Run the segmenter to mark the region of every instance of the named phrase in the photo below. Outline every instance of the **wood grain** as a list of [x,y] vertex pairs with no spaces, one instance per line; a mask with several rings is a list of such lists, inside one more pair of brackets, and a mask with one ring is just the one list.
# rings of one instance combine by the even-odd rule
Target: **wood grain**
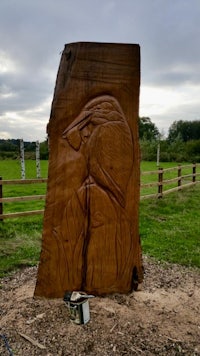
[[139,160],[138,127],[137,129],[140,78],[140,50],[138,45],[95,43],[73,43],[64,47],[58,72],[48,129],[50,153],[49,162],[49,172],[43,234],[42,250],[35,292],[35,296],[56,297],[63,297],[65,290],[82,290],[98,295],[116,292],[130,292],[143,278],[140,243],[138,229],[139,185]]

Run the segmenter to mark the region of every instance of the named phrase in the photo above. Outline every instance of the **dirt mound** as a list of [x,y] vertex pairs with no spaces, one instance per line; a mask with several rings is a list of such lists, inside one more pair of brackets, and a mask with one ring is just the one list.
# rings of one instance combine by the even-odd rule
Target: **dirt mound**
[[1,315],[0,328],[1,337],[0,342],[0,354],[5,355],[9,353],[2,335],[5,335],[14,355],[44,355],[48,356],[63,355],[110,355],[200,355],[200,321],[199,317],[200,301],[200,271],[175,265],[158,263],[144,256],[145,279],[143,284],[138,291],[127,295],[116,294],[102,298],[97,297],[89,301],[91,317],[90,321],[84,325],[76,325],[69,318],[68,309],[62,300],[53,300],[33,299],[33,295],[36,279],[37,268],[28,268],[17,273],[10,277],[1,280],[0,301],[0,311]]

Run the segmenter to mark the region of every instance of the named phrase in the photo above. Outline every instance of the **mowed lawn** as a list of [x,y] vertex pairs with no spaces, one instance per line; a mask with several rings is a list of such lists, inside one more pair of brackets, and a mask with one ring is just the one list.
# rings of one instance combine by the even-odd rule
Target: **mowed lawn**
[[[14,197],[21,196],[38,195],[42,195],[46,194],[46,183],[35,183],[31,184],[25,184],[3,185],[3,197]],[[20,161],[16,160],[0,160],[0,177],[5,180],[21,179],[21,170]],[[4,213],[8,213],[44,209],[44,200],[36,200],[34,201],[27,201],[11,203],[4,203],[3,210]],[[25,163],[26,179],[34,179],[37,177],[36,168],[36,160],[26,160]],[[41,178],[46,178],[48,173],[48,161],[42,160],[40,163]]]
[[[153,198],[140,201],[140,233],[143,253],[152,256],[161,261],[167,261],[194,267],[200,267],[200,211],[199,207],[200,193],[200,184],[179,192],[172,193],[160,199]],[[0,276],[23,266],[30,266],[38,263],[41,246],[42,226],[43,219],[41,215],[37,216],[0,220]],[[3,197],[10,196],[32,195],[39,194],[45,194],[46,190],[46,184],[30,184],[32,185],[3,186]],[[0,176],[4,179],[20,179],[20,163],[17,161],[7,160],[5,161],[0,161]],[[4,213],[11,212],[31,210],[43,209],[44,205],[44,201],[29,201],[27,202],[8,203],[4,204]],[[26,178],[36,178],[36,170],[35,161],[26,161]],[[149,171],[157,169],[155,162],[142,162],[141,167],[141,171]],[[48,161],[41,161],[41,178],[47,177]],[[161,166],[165,168],[178,165],[175,163],[165,163]]]
[[200,267],[200,210],[199,206],[200,194],[200,184],[193,187],[185,189],[181,191],[168,194],[161,199],[148,199],[140,201],[140,234],[143,248],[143,252],[161,261],[166,261],[191,266],[195,266]]

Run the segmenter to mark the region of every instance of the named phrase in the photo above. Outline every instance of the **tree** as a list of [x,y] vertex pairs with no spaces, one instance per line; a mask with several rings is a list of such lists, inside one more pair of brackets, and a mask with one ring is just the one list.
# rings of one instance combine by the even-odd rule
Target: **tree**
[[186,143],[186,147],[185,148],[186,152],[188,155],[188,160],[190,160],[194,162],[200,162],[200,139],[198,140],[191,140]]
[[48,139],[44,140],[46,141],[40,143],[40,158],[43,160],[47,160],[49,156],[48,147]]
[[169,129],[168,140],[171,142],[177,141],[179,140],[185,142],[192,140],[196,140],[200,139],[200,121],[197,120],[193,121],[186,121],[181,120],[177,121],[174,121],[170,127]]
[[147,117],[142,117],[140,118],[139,119],[139,138],[142,140],[147,140],[149,141],[158,140],[160,134],[158,129],[154,123],[152,123],[151,119]]
[[1,139],[0,140],[0,151],[3,152],[1,151],[10,152],[14,152],[18,151],[18,145],[15,144],[15,142],[14,144],[12,140],[8,139],[9,140]]

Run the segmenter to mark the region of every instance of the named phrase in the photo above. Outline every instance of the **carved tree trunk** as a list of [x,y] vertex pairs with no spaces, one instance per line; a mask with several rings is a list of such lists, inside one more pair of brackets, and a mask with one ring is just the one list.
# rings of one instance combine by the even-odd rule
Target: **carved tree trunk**
[[56,297],[63,297],[65,290],[82,290],[99,295],[114,292],[130,292],[143,279],[140,244],[138,229],[139,187],[139,160],[138,127],[137,129],[140,78],[140,51],[138,45],[86,43],[75,43],[64,46],[57,78],[48,130],[50,151],[49,164],[49,173],[44,221],[42,249],[35,292],[35,296]]

